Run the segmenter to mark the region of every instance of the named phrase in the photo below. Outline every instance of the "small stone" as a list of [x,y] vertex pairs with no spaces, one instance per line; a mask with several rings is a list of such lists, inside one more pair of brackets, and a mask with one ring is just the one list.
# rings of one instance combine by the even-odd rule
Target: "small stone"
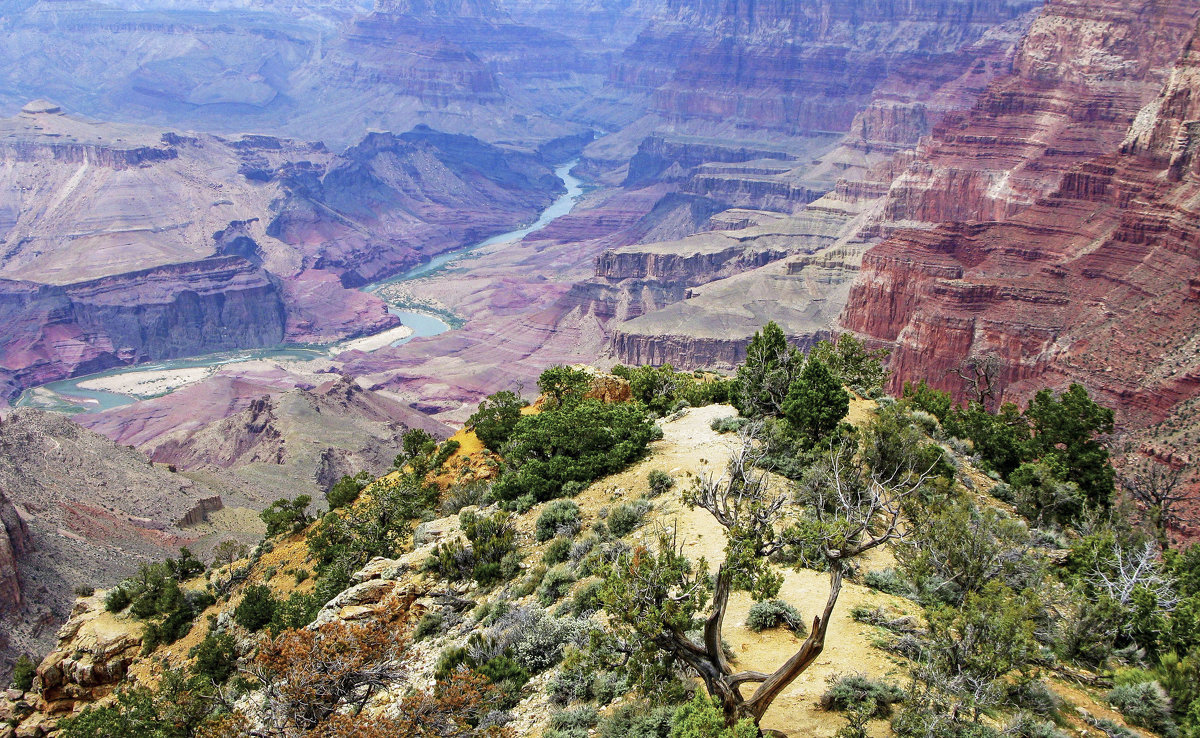
[[21,689],[11,688],[6,691],[6,696],[10,701],[15,701],[23,699],[25,694]]

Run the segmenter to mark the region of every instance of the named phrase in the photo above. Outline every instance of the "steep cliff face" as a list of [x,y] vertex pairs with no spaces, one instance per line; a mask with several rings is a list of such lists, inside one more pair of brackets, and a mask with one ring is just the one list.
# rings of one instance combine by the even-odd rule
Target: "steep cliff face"
[[0,612],[10,612],[18,609],[23,605],[22,588],[20,578],[20,561],[31,549],[32,543],[27,525],[7,495],[0,491]]
[[9,399],[23,388],[74,375],[126,364],[241,348],[277,345],[285,338],[286,309],[275,286],[266,273],[238,257],[217,257],[200,261],[173,265],[64,286],[0,280],[0,318],[6,327],[0,335],[0,351],[5,359],[0,376]]
[[6,640],[0,643],[0,657],[7,663],[15,653],[44,653],[54,642],[54,631],[70,614],[74,587],[82,583],[108,586],[133,572],[145,557],[156,560],[196,542],[175,526],[199,501],[218,496],[212,489],[150,463],[146,456],[83,428],[61,416],[30,410],[15,410],[0,421],[0,559],[0,621]]
[[1066,172],[1093,157],[1115,151],[1139,110],[1157,94],[1192,29],[1196,10],[1187,2],[1091,2],[1080,0],[1050,0],[1023,39],[1013,63],[1012,74],[995,82],[970,110],[946,116],[917,150],[914,163],[888,194],[887,216],[890,220],[924,222],[1003,220],[1057,188]]
[[[1200,392],[1200,373],[1194,353],[1200,321],[1200,294],[1193,278],[1197,271],[1195,202],[1200,184],[1190,142],[1197,112],[1193,90],[1197,70],[1196,40],[1176,39],[1183,52],[1171,73],[1146,68],[1169,80],[1160,95],[1149,101],[1111,153],[1071,168],[1055,191],[1003,223],[945,226],[925,233],[901,232],[867,254],[862,275],[841,318],[844,326],[893,346],[896,379],[922,376],[947,389],[960,390],[944,373],[967,355],[993,355],[1002,360],[1006,398],[1021,399],[1039,387],[1079,380],[1121,409],[1124,421],[1143,424],[1161,419],[1175,404]],[[1150,3],[1144,10],[1153,18],[1197,17],[1191,3]],[[1153,34],[1143,39],[1158,44],[1171,38]],[[1146,50],[1145,58],[1166,53]]]
[[743,3],[718,0],[697,3],[669,0],[663,18],[652,24],[624,54],[611,76],[614,84],[651,95],[651,110],[672,122],[707,120],[784,132],[823,131],[845,132],[893,65],[908,57],[934,63],[978,39],[989,27],[1008,21],[1039,4],[1035,1],[951,0],[835,2],[816,0]]

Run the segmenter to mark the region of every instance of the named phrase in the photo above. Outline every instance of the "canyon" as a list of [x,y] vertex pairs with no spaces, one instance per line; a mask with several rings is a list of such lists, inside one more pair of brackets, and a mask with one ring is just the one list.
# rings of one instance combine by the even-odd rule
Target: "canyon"
[[[1081,382],[1118,412],[1119,429],[1144,453],[1185,465],[1200,451],[1185,426],[1200,388],[1200,290],[1196,278],[1196,36],[1200,10],[1186,0],[697,0],[400,0],[268,3],[249,0],[0,3],[0,202],[0,393],[10,403],[53,381],[190,357],[206,364],[196,380],[87,410],[39,432],[55,439],[83,427],[141,455],[134,462],[187,486],[155,520],[187,521],[198,500],[221,497],[227,511],[260,508],[278,496],[318,495],[344,473],[386,470],[406,428],[447,437],[489,393],[508,388],[530,396],[539,373],[552,363],[657,364],[730,371],[743,359],[749,338],[771,319],[800,347],[848,330],[889,351],[895,391],[915,378],[965,397],[954,368],[974,356],[998,359],[1005,400],[1024,401],[1037,389]],[[22,574],[57,519],[27,513],[29,500],[0,476],[0,597],[16,603]],[[419,311],[442,327],[404,342],[384,340],[367,350],[345,342],[401,328],[401,310]],[[538,219],[568,189],[554,171],[567,164],[584,185],[563,211]],[[48,622],[63,618],[64,573],[40,600]],[[81,486],[60,495],[68,508],[87,494]],[[51,64],[44,50],[67,48],[66,62]],[[171,530],[170,546],[195,534]]]

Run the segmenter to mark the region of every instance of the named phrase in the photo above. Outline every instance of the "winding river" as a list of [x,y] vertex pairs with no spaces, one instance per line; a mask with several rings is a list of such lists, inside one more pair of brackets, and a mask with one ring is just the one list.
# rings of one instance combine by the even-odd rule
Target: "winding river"
[[[203,375],[225,366],[256,361],[302,362],[331,357],[344,350],[353,340],[329,345],[294,345],[205,355],[118,368],[99,373],[62,380],[26,390],[15,404],[19,407],[33,407],[69,413],[97,412],[133,403],[145,397],[167,394],[192,382],[184,379],[174,386],[169,381],[162,391],[147,391],[137,396],[81,386],[81,384],[117,376],[137,380],[143,374],[148,384],[165,372],[185,377],[190,369]],[[557,168],[556,172],[567,191],[547,208],[533,224],[439,255],[417,267],[389,279],[363,287],[363,291],[375,293],[385,286],[428,276],[452,264],[478,249],[518,241],[544,228],[558,218],[571,212],[584,192],[582,181],[569,173],[577,162],[573,161]],[[432,313],[391,305],[388,310],[413,332],[409,335],[377,347],[398,346],[417,338],[437,335],[451,330],[451,325]]]

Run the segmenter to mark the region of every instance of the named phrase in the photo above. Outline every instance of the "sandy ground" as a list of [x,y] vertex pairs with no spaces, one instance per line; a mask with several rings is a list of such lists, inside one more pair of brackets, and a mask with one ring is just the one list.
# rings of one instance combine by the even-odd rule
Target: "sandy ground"
[[141,398],[149,398],[169,393],[188,385],[202,381],[215,373],[216,367],[195,367],[176,369],[125,373],[107,377],[101,377],[80,382],[78,386],[84,389],[111,392]]
[[[725,541],[722,528],[706,511],[686,509],[680,495],[695,479],[694,472],[706,468],[719,473],[736,443],[736,435],[712,432],[710,425],[714,419],[737,414],[730,406],[712,406],[688,410],[681,417],[663,422],[664,440],[652,444],[650,457],[623,472],[600,481],[574,499],[583,509],[585,530],[597,519],[599,510],[625,499],[635,499],[648,491],[647,475],[656,468],[667,472],[676,478],[676,488],[654,500],[655,507],[650,523],[631,534],[631,540],[653,540],[656,522],[670,526],[676,520],[688,553],[694,560],[705,557],[714,571],[723,556]],[[845,721],[839,714],[822,711],[816,703],[827,687],[827,678],[837,674],[864,672],[905,686],[907,679],[902,662],[870,644],[881,635],[876,628],[854,621],[849,614],[856,605],[875,607],[887,605],[902,613],[919,614],[919,607],[910,601],[887,595],[853,583],[845,583],[834,614],[823,653],[814,664],[780,695],[765,717],[761,726],[781,731],[790,736],[832,737]],[[795,652],[802,641],[784,628],[755,633],[743,625],[753,600],[744,593],[733,593],[726,622],[725,639],[733,646],[739,668],[773,671]],[[828,594],[828,575],[808,570],[787,571],[780,597],[797,607],[808,621],[823,607]],[[893,563],[889,553],[881,552],[860,562],[865,570],[883,568]],[[851,414],[861,420],[874,406],[874,402],[856,402]],[[872,735],[884,736],[890,733],[884,720],[872,725]],[[787,480],[776,480],[781,491],[786,491]],[[529,514],[534,520],[541,506]]]
[[375,334],[337,344],[330,349],[330,354],[334,355],[347,351],[355,351],[370,352],[387,347],[412,335],[413,329],[407,326],[399,326]]

